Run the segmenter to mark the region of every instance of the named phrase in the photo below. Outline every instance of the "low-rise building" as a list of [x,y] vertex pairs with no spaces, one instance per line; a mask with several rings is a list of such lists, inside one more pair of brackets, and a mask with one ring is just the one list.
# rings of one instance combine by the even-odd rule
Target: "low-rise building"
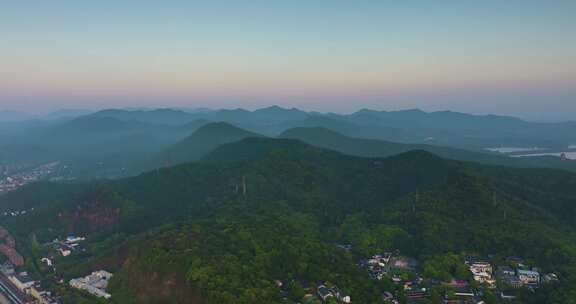
[[330,298],[335,296],[331,293],[331,292],[326,286],[322,285],[319,285],[317,289],[318,296],[324,301],[327,301],[329,297]]
[[50,258],[46,257],[45,257],[41,259],[41,262],[46,265],[46,266],[51,267],[53,266],[53,262]]
[[63,257],[67,257],[67,256],[71,255],[72,251],[68,249],[62,248],[58,248],[58,250],[57,250]]
[[493,271],[492,265],[488,262],[478,261],[469,264],[469,268],[473,275],[474,280],[480,283],[487,283],[490,287],[494,287],[496,282],[492,274],[492,269]]
[[508,266],[502,266],[497,268],[496,275],[498,280],[504,284],[512,288],[519,288],[523,287],[523,282],[519,279],[517,275],[516,270]]
[[530,270],[517,270],[518,278],[524,285],[531,286],[538,286],[540,282],[540,274],[538,271]]
[[541,279],[542,283],[549,283],[558,282],[559,280],[558,276],[556,274],[552,273],[547,273],[549,274],[545,274]]
[[27,272],[21,272],[19,273],[15,273],[9,276],[8,277],[8,278],[13,285],[21,291],[25,293],[26,293],[27,290],[35,285],[35,281],[33,280],[29,277]]
[[35,285],[28,290],[28,294],[32,296],[36,301],[36,303],[41,304],[57,304],[58,300],[54,297],[52,295],[50,292],[42,290],[39,285]]
[[65,242],[69,244],[77,243],[85,240],[87,238],[83,237],[80,237],[71,235],[67,237]]
[[501,266],[499,267],[498,267],[496,272],[497,276],[514,276],[516,275],[516,271],[512,268],[508,266]]
[[91,274],[87,276],[82,278],[78,278],[70,280],[69,285],[74,288],[84,290],[98,297],[108,299],[112,296],[106,292],[109,280],[114,275],[104,270],[99,270],[101,271],[96,271]]

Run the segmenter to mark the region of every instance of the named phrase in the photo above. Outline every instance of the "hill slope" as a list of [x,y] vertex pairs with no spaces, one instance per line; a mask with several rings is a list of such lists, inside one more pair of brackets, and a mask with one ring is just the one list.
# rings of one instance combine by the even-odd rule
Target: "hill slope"
[[[292,282],[287,295],[296,301],[303,285],[311,285],[329,281],[337,285],[359,303],[372,303],[380,300],[383,291],[394,289],[394,285],[370,280],[357,266],[358,258],[372,254],[396,249],[425,261],[435,256],[451,253],[475,252],[500,256],[521,255],[548,271],[558,272],[562,283],[548,298],[566,296],[568,300],[576,282],[571,270],[576,266],[573,218],[562,216],[576,200],[576,174],[551,170],[537,170],[538,177],[533,179],[520,169],[481,167],[444,159],[424,151],[413,151],[387,158],[360,158],[314,147],[291,139],[247,138],[240,141],[222,145],[199,162],[163,169],[127,179],[90,185],[82,193],[49,200],[28,195],[25,201],[36,210],[25,217],[4,220],[3,224],[24,243],[33,232],[40,242],[71,233],[80,233],[89,235],[89,249],[76,264],[59,267],[65,277],[79,274],[111,257],[115,257],[117,277],[112,283],[113,301],[130,304],[148,286],[138,278],[171,276],[176,285],[184,284],[205,303],[284,303],[274,281]],[[153,298],[158,302],[176,302],[177,295],[164,288],[163,299]],[[30,190],[25,189],[9,195],[12,202]],[[334,245],[353,244],[350,254]],[[542,197],[522,196],[522,191],[540,193]],[[562,299],[543,303],[569,303]],[[549,183],[537,183],[537,179],[548,179]],[[552,206],[545,203],[551,200],[557,202]]]
[[248,137],[261,137],[262,135],[247,131],[224,122],[219,122],[215,123],[209,123],[199,128],[191,135],[165,150],[160,155],[155,158],[162,160],[171,164],[176,164],[198,160],[219,146],[223,144],[241,140]]
[[462,161],[475,162],[483,164],[514,167],[533,167],[552,168],[576,171],[576,161],[562,160],[558,158],[547,157],[514,158],[492,153],[485,153],[455,148],[421,144],[405,144],[373,139],[356,138],[343,135],[337,132],[321,127],[313,128],[295,128],[287,130],[278,136],[281,138],[291,138],[301,140],[309,144],[328,149],[339,151],[346,154],[365,157],[386,157],[412,150],[424,150],[442,157]]
[[361,124],[379,126],[385,126],[400,129],[411,134],[420,136],[421,139],[429,138],[433,139],[435,143],[443,145],[473,148],[481,148],[507,146],[533,147],[538,146],[564,148],[576,140],[576,123],[572,122],[554,123],[545,123],[529,122],[513,117],[493,115],[475,115],[449,111],[426,112],[419,110],[387,111],[377,111],[365,109],[346,116],[349,121]]

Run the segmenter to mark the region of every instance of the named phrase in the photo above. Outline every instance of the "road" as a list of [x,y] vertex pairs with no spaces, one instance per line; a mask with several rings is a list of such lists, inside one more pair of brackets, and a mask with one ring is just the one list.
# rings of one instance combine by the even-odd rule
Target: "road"
[[4,274],[0,272],[0,294],[5,298],[0,300],[5,300],[8,302],[0,301],[0,303],[15,304],[22,304],[27,303],[25,296],[15,289]]

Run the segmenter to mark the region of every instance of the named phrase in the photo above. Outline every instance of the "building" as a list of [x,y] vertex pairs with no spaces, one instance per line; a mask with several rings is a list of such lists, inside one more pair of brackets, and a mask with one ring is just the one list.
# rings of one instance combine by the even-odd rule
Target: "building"
[[49,267],[52,267],[53,266],[53,262],[50,258],[46,257],[45,257],[41,259],[41,262]]
[[474,262],[469,265],[469,268],[473,275],[474,280],[480,283],[484,283],[489,285],[490,287],[494,287],[496,282],[492,275],[493,268],[491,264],[487,262],[477,261],[479,262]]
[[478,272],[492,273],[493,269],[491,264],[488,262],[474,262],[470,264],[470,268],[473,269]]
[[78,278],[70,280],[69,285],[74,288],[84,290],[95,296],[107,299],[111,298],[111,295],[105,291],[108,285],[108,282],[113,275],[113,274],[103,270],[99,270],[101,271],[96,271],[91,274],[87,276],[82,278]]
[[497,276],[514,276],[516,275],[516,271],[512,268],[508,266],[499,266],[497,270]]
[[27,293],[27,290],[34,286],[35,285],[35,281],[34,281],[29,277],[27,272],[21,272],[19,273],[15,273],[9,276],[8,277],[8,278],[12,284],[22,292]]
[[85,237],[69,236],[68,235],[65,242],[68,244],[72,244],[80,242],[85,240]]
[[458,288],[454,288],[454,297],[448,300],[447,295],[446,295],[443,302],[445,304],[476,304],[477,302],[475,293],[468,287],[456,287]]
[[475,296],[474,292],[468,287],[460,287],[454,289],[454,296],[458,298],[474,298]]
[[422,290],[412,290],[406,292],[406,297],[409,301],[413,301],[425,299],[428,296],[426,291]]
[[506,266],[502,266],[497,268],[496,274],[497,278],[503,283],[513,288],[519,288],[523,287],[523,283],[518,277],[515,270],[513,268]]
[[324,301],[327,301],[327,299],[334,296],[330,290],[325,286],[324,285],[320,285],[317,289],[318,296]]
[[385,303],[398,304],[399,304],[399,301],[395,298],[393,294],[387,291],[383,293],[382,298]]
[[540,282],[540,275],[538,271],[530,270],[518,270],[517,272],[518,278],[524,285],[531,286],[538,286]]
[[521,288],[525,285],[524,284],[517,276],[510,276],[502,278],[502,282],[513,288]]
[[411,270],[415,269],[418,265],[418,261],[414,259],[405,257],[400,257],[393,259],[392,266],[393,268]]
[[383,267],[387,265],[390,260],[392,255],[389,253],[385,253],[382,255],[375,255],[371,257],[368,261],[368,264],[371,265],[377,265],[381,267]]
[[35,285],[28,290],[28,294],[34,298],[38,304],[56,304],[59,302],[52,295],[50,292],[44,291],[40,289],[40,286],[36,285]]
[[558,276],[556,274],[552,273],[547,273],[549,274],[545,274],[541,279],[542,283],[549,283],[558,282],[559,280]]
[[65,257],[69,256],[72,252],[71,250],[62,248],[58,248],[57,252],[58,251],[63,257]]

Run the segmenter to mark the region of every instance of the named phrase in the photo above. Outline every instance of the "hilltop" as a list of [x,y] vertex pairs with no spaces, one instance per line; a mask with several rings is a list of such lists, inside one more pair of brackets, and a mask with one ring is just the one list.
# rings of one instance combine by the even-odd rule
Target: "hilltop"
[[262,137],[262,135],[247,131],[225,122],[215,122],[206,124],[197,129],[189,136],[163,151],[160,155],[155,158],[161,159],[171,164],[176,164],[195,161],[200,159],[213,150],[223,144],[241,140],[248,137]]

